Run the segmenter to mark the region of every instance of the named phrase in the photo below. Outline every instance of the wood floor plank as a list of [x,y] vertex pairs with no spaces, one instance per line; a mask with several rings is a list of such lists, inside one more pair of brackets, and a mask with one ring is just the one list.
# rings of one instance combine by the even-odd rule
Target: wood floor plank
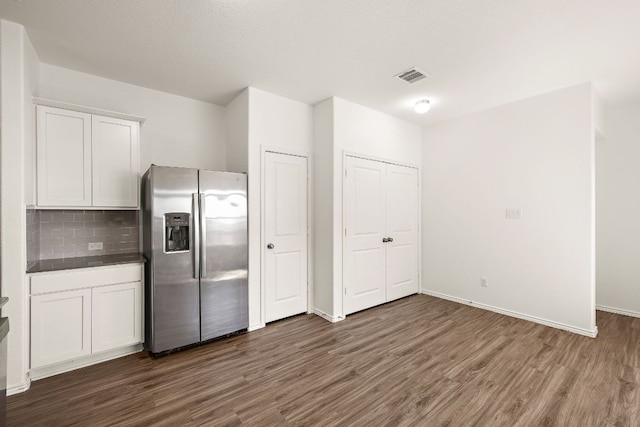
[[9,426],[366,426],[458,426],[600,425],[640,426],[640,319],[598,312],[599,337],[593,339],[490,312],[423,295],[417,295],[348,316],[347,320],[333,324],[313,315],[303,315],[270,324],[264,329],[236,336],[156,359],[140,353],[34,382],[29,391],[8,398],[7,422]]

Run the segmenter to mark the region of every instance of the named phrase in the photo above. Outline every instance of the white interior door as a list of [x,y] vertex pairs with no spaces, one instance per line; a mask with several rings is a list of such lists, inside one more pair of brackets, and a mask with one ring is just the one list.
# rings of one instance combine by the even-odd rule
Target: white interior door
[[396,299],[413,294],[418,293],[418,173],[417,169],[389,164],[386,170],[386,237],[390,240],[385,244],[387,253],[387,302]]
[[345,291],[343,307],[346,315],[351,313],[386,302],[385,273],[385,245],[382,241],[385,236],[385,163],[352,157],[345,157],[345,175],[344,195],[345,222],[344,271],[343,279]]
[[273,321],[307,311],[307,158],[277,153],[265,152],[265,187],[264,210],[265,208],[263,258],[265,262],[265,313],[267,322]]

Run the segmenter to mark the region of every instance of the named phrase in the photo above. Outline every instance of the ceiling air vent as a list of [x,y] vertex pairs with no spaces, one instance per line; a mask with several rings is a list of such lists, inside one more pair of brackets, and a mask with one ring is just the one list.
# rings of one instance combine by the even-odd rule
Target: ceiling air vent
[[411,84],[423,79],[427,77],[427,74],[415,67],[413,67],[395,76],[401,80]]

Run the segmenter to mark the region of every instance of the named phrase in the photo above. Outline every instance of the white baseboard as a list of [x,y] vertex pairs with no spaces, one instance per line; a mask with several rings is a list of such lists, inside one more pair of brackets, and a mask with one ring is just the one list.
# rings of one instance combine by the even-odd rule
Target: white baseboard
[[42,367],[31,369],[30,374],[31,380],[37,380],[89,366],[142,351],[142,343],[113,350],[107,351],[101,353]]
[[332,316],[317,309],[313,309],[313,314],[315,314],[323,318],[324,319],[334,323],[341,321],[345,319],[345,317],[341,316]]
[[9,396],[13,395],[27,391],[30,387],[32,381],[28,378],[26,382],[15,386],[8,387],[6,391],[8,397]]
[[259,324],[250,325],[247,329],[248,332],[254,331],[265,327],[266,325],[262,323],[257,323]]
[[435,297],[459,303],[470,306],[476,307],[501,314],[529,321],[562,330],[593,338],[597,337],[598,331],[597,326],[592,330],[583,329],[557,322],[552,321],[534,316],[528,315],[489,305],[475,302],[460,298],[428,290],[422,289],[421,293]]
[[596,305],[596,309],[598,310],[612,313],[622,315],[633,317],[640,318],[640,313],[638,312],[606,306],[600,305]]

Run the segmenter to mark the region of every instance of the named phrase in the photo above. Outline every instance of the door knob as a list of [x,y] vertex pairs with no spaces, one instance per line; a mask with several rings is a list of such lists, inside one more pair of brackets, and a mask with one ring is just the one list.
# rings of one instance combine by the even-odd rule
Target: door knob
[[274,249],[274,245],[273,243],[269,243],[267,246],[267,249],[272,250],[270,249]]
[[393,242],[393,238],[392,237],[388,237],[390,238],[387,238],[387,242]]

